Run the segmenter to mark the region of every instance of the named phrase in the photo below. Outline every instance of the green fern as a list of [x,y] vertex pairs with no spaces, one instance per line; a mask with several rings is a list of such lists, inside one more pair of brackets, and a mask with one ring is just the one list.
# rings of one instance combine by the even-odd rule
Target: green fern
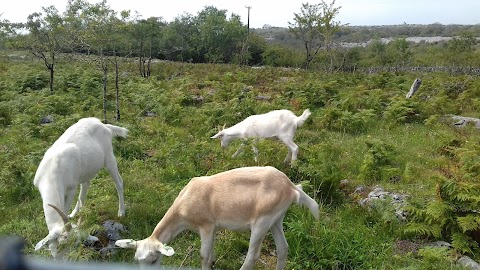
[[457,174],[449,177],[445,176],[437,176],[435,177],[438,182],[437,189],[438,198],[430,203],[425,207],[411,207],[410,212],[412,217],[410,222],[407,227],[406,232],[445,240],[451,242],[456,251],[469,254],[475,254],[479,249],[479,244],[477,240],[472,237],[480,232],[480,214],[477,209],[480,209],[480,185],[475,177],[477,168],[478,156],[480,156],[480,149],[475,145],[465,148],[458,144],[451,152],[455,154],[451,158],[455,161],[459,161],[460,170],[455,171]]
[[478,230],[479,227],[480,229],[480,214],[470,214],[464,217],[459,217],[458,216],[457,221],[460,227],[464,233],[469,231],[473,231]]
[[474,254],[476,249],[477,251],[478,249],[478,244],[475,244],[470,237],[469,237],[465,234],[460,232],[456,232],[452,234],[452,246],[457,250],[463,253],[470,254]]
[[405,229],[406,234],[413,234],[423,236],[436,238],[440,238],[441,236],[441,227],[437,225],[433,225],[422,223],[418,223],[410,222]]

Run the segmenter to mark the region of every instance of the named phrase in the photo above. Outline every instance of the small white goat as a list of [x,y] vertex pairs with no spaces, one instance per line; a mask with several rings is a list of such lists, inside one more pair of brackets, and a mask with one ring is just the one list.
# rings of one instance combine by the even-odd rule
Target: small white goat
[[220,138],[222,147],[227,147],[231,140],[237,138],[242,139],[242,143],[238,150],[231,157],[237,157],[243,150],[245,143],[248,138],[256,138],[252,145],[252,149],[255,155],[255,162],[258,162],[258,149],[255,144],[255,141],[259,138],[277,139],[283,142],[288,148],[288,153],[284,161],[285,165],[297,159],[298,147],[293,140],[297,128],[303,125],[311,113],[309,109],[306,109],[301,116],[297,117],[294,113],[288,110],[276,110],[263,114],[250,116],[232,127],[221,130],[210,138]]
[[[119,199],[119,205],[118,216],[124,216],[125,212],[123,189],[123,181],[118,171],[116,160],[113,153],[112,140],[113,136],[127,137],[128,132],[126,128],[105,124],[96,118],[83,118],[66,130],[46,152],[35,174],[34,183],[42,196],[45,219],[50,234],[36,244],[35,250],[39,250],[48,244],[53,257],[57,259],[57,248],[61,239],[65,238],[66,231],[64,230],[65,222],[59,212],[67,213],[71,206],[78,187],[80,184],[80,191],[76,205],[69,217],[73,217],[85,203],[85,199],[90,182],[103,167],[107,169],[115,183]],[[59,211],[50,206],[58,207]]]
[[291,203],[296,203],[307,206],[317,220],[319,216],[319,205],[302,190],[300,185],[295,186],[285,174],[273,167],[266,167],[243,167],[208,176],[194,178],[185,186],[149,237],[138,241],[130,239],[117,240],[116,245],[125,248],[131,248],[136,249],[135,258],[143,266],[159,262],[163,254],[169,256],[174,254],[173,248],[164,245],[181,232],[185,230],[191,230],[200,234],[201,244],[202,270],[210,269],[215,259],[213,246],[214,242],[215,232],[220,229],[241,230],[251,229],[251,233],[248,252],[241,270],[252,269],[260,254],[262,242],[267,232],[271,230],[275,242],[277,254],[277,270],[283,269],[286,263],[288,245],[283,232],[283,218]]

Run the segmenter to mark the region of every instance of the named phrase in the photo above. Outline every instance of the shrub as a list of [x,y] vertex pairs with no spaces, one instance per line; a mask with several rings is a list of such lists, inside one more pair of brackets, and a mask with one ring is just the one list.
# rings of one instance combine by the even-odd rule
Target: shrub
[[394,157],[396,153],[393,146],[381,141],[375,140],[370,140],[365,142],[368,149],[360,168],[360,173],[359,177],[366,182],[371,183],[375,181],[389,180],[396,176],[400,174],[400,170],[394,164]]
[[405,232],[423,236],[449,241],[457,251],[471,255],[476,255],[480,250],[480,215],[477,210],[480,209],[480,185],[478,181],[480,174],[479,158],[480,154],[480,147],[478,147],[478,140],[462,148],[455,148],[453,151],[460,164],[460,169],[454,169],[457,173],[455,177],[449,172],[444,175],[440,175],[433,177],[437,182],[436,192],[437,196],[435,200],[424,206],[411,207],[412,219]]
[[296,85],[288,85],[284,92],[283,96],[291,99],[295,97],[304,99],[306,103],[305,105],[306,107],[315,108],[322,107],[330,103],[337,98],[338,92],[336,89],[337,87],[337,82],[331,80],[331,82],[324,84],[313,82],[308,82],[300,87]]
[[406,100],[402,98],[397,98],[392,100],[386,108],[384,112],[384,118],[390,123],[395,124],[399,124],[417,122],[422,120],[426,116],[421,116],[419,112],[418,105],[417,103],[410,100]]
[[0,104],[0,126],[6,127],[12,123],[12,114],[11,109],[7,106],[3,104]]
[[49,84],[49,79],[47,75],[43,74],[33,74],[27,73],[22,76],[20,76],[20,79],[16,82],[16,86],[15,86],[18,90],[20,92],[24,92],[32,90],[40,90],[48,86]]
[[327,129],[334,131],[338,131],[352,133],[361,133],[367,131],[370,125],[372,124],[376,117],[375,112],[371,109],[363,109],[356,112],[355,113],[350,111],[342,110],[336,107],[326,107],[320,117],[320,121],[322,126]]
[[[292,181],[299,182],[304,186],[304,190],[309,194],[314,194],[315,197],[327,203],[341,204],[342,198],[339,189],[340,180],[344,177],[342,174],[339,166],[340,162],[340,150],[332,145],[328,144],[320,144],[313,148],[307,149],[301,149],[302,154],[299,158],[300,164],[290,169],[287,174]],[[310,162],[305,162],[307,160]]]

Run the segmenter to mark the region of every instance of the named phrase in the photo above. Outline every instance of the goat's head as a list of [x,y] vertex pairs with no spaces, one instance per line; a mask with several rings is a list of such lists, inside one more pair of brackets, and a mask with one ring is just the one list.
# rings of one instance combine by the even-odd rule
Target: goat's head
[[[63,223],[63,227],[53,228],[55,229],[51,230],[47,236],[36,244],[35,251],[37,251],[46,246],[51,244],[55,242],[59,244],[66,242],[73,228],[75,231],[79,226],[81,222],[81,218],[79,218],[77,224],[73,224],[69,221],[69,217],[55,205],[47,204],[51,207],[59,214],[62,219]],[[92,242],[98,241],[98,238],[93,236],[89,235],[86,240]]]
[[56,211],[57,211],[60,216],[62,219],[64,224],[63,227],[53,228],[55,229],[51,230],[47,236],[36,244],[35,249],[36,252],[47,245],[49,245],[53,242],[65,242],[72,228],[72,224],[69,221],[69,219],[67,215],[57,207],[55,205],[47,204],[51,207]]
[[228,135],[225,129],[225,124],[220,130],[220,126],[218,129],[219,130],[218,133],[211,137],[209,138],[217,139],[215,138],[220,138],[221,142],[221,146],[223,147],[227,147],[234,137]]
[[157,263],[159,264],[161,259],[162,255],[171,256],[174,254],[173,248],[163,244],[158,240],[154,238],[147,238],[142,240],[136,241],[131,239],[127,239],[117,240],[114,244],[122,248],[128,248],[136,250],[135,255],[135,259],[142,265],[151,265]]

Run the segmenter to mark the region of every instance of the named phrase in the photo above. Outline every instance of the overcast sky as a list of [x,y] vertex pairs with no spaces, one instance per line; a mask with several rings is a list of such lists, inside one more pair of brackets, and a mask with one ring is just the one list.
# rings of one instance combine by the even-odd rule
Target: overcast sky
[[[480,24],[480,0],[350,0],[336,0],[336,6],[341,8],[336,20],[343,24],[358,25],[372,25],[413,24],[430,24],[434,23],[449,24]],[[245,6],[251,6],[250,15],[250,28],[259,28],[266,24],[281,27],[287,27],[289,22],[293,22],[294,13],[299,13],[302,3],[316,4],[321,1],[287,0],[268,1],[264,0],[184,0],[163,1],[145,0],[107,0],[108,5],[117,12],[124,10],[138,11],[143,18],[154,17],[161,17],[168,22],[185,12],[195,15],[206,6],[210,5],[222,9],[226,9],[229,14],[234,13],[240,15],[243,23],[247,24],[248,10]],[[6,19],[12,22],[25,22],[28,15],[32,13],[41,11],[41,7],[53,5],[61,12],[63,12],[68,0],[2,0],[0,7],[0,19]],[[93,4],[100,0],[87,0]],[[325,1],[330,4],[330,0]]]

